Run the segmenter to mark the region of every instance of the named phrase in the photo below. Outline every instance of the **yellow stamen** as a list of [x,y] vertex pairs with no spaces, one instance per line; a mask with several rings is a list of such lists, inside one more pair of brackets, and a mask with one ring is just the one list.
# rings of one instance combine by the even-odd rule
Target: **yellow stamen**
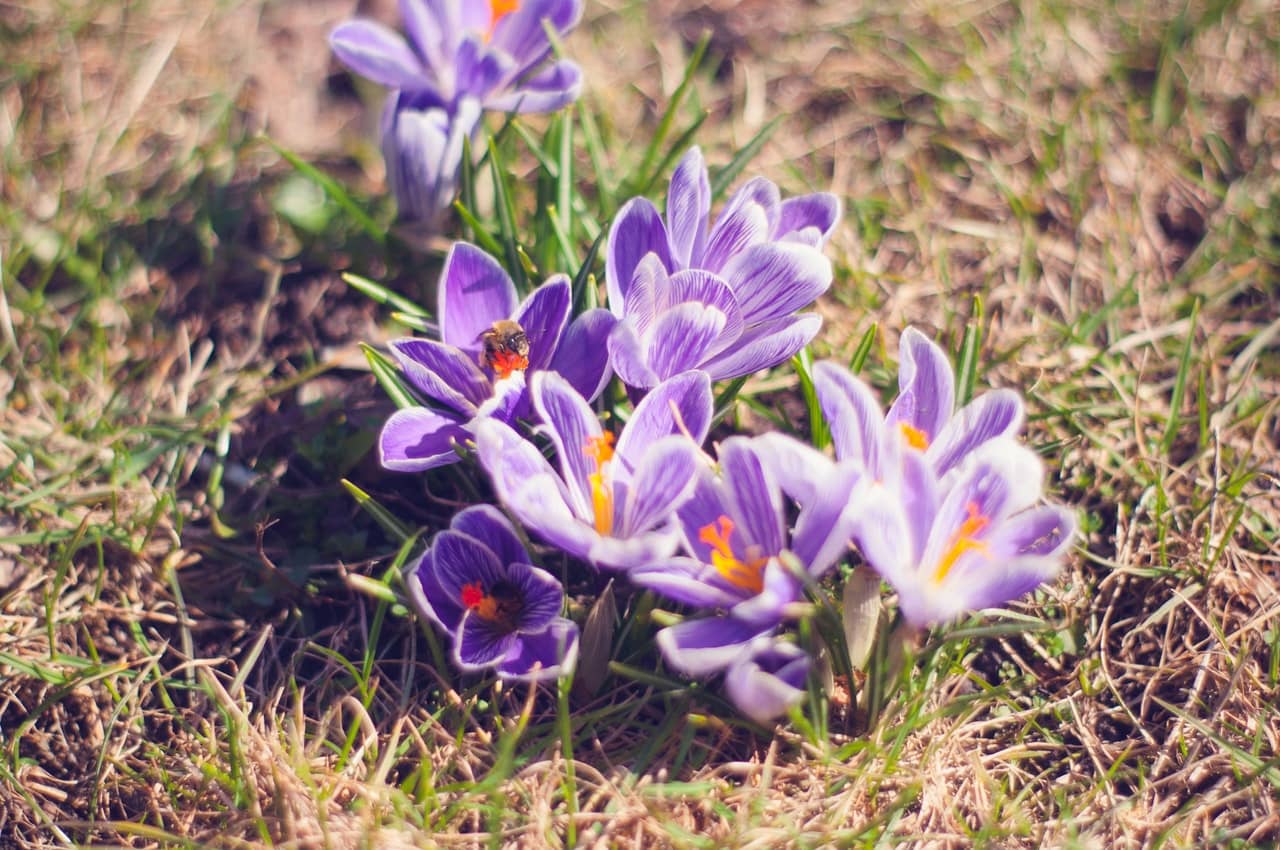
[[947,550],[939,561],[933,579],[935,584],[941,584],[954,565],[963,554],[970,551],[979,551],[990,557],[988,543],[975,539],[990,523],[990,518],[981,514],[978,504],[970,501],[966,506],[968,516],[950,539]]
[[613,457],[614,435],[609,432],[603,432],[599,437],[590,437],[582,450],[595,464],[595,471],[588,474],[591,490],[595,529],[602,535],[608,535],[612,533],[614,504],[611,482],[607,482],[605,477],[606,467]]
[[902,436],[907,445],[916,450],[923,451],[929,447],[930,442],[928,434],[922,430],[916,428],[905,422],[899,422],[898,425]]
[[490,0],[490,24],[486,38],[491,38],[498,24],[505,16],[518,10],[520,4],[519,0]]
[[726,515],[720,515],[716,523],[705,524],[699,531],[698,539],[712,548],[711,556],[712,564],[721,575],[732,584],[754,594],[759,594],[763,589],[763,570],[768,561],[768,557],[752,556],[752,546],[748,551],[748,560],[739,559],[734,553],[729,539],[734,529],[734,523]]

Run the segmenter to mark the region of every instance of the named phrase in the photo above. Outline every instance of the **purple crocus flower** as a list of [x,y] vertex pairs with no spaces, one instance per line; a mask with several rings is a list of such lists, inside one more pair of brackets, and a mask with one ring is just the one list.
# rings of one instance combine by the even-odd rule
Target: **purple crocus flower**
[[448,209],[457,193],[466,140],[470,138],[474,146],[480,129],[482,112],[477,101],[469,98],[462,99],[453,110],[430,92],[393,92],[384,110],[382,121],[381,145],[387,172],[387,180],[397,201],[399,215],[404,221],[420,223],[430,229],[437,226],[444,211]]
[[494,669],[502,679],[541,680],[568,674],[575,666],[578,648],[578,628],[572,621],[559,616],[563,603],[563,588],[554,576],[530,564],[526,550],[508,520],[493,506],[477,505],[455,514],[449,529],[436,534],[428,550],[406,569],[406,583],[415,608],[452,637],[454,662],[465,672]]
[[1013,389],[994,389],[979,396],[958,411],[954,411],[955,379],[950,362],[941,348],[914,328],[907,328],[901,338],[899,352],[899,394],[886,415],[869,387],[838,364],[827,362],[816,364],[814,371],[815,388],[830,428],[838,458],[860,457],[877,480],[893,474],[899,450],[921,452],[940,478],[957,467],[966,456],[989,440],[1016,435],[1021,429],[1024,418],[1022,400]]
[[330,45],[340,60],[358,74],[414,98],[425,93],[453,114],[462,99],[473,99],[485,110],[508,112],[552,112],[576,100],[581,88],[580,68],[568,60],[558,60],[539,70],[552,51],[543,22],[564,37],[578,22],[582,13],[582,0],[400,0],[401,17],[409,35],[408,40],[376,22],[358,18],[339,25],[330,36]]
[[758,723],[764,725],[804,699],[805,683],[811,664],[809,656],[795,644],[770,637],[762,637],[753,641],[726,670],[724,685],[729,699],[746,715]]
[[534,406],[557,453],[558,473],[537,448],[504,423],[490,418],[476,428],[477,451],[500,499],[522,524],[550,544],[602,568],[631,569],[672,555],[680,537],[673,523],[674,511],[687,497],[700,460],[697,446],[705,438],[712,415],[711,383],[704,372],[685,373],[656,387],[636,408],[614,445],[613,434],[602,430],[598,417],[581,394],[555,372],[542,372],[532,376],[531,393]]
[[[659,631],[656,640],[669,666],[694,677],[710,676],[759,654],[760,640],[768,637],[793,614],[795,604],[803,600],[805,582],[821,578],[845,551],[854,526],[846,506],[857,497],[861,476],[852,465],[838,465],[793,439],[778,434],[763,438],[730,437],[718,449],[719,476],[707,466],[700,469],[692,496],[677,511],[688,556],[657,561],[628,573],[636,584],[649,587],[685,605],[722,612],[714,616],[686,621]],[[784,494],[804,496],[794,530],[789,532]],[[757,677],[742,668],[735,677],[737,693],[749,694]],[[734,701],[753,717],[771,703],[745,698]],[[776,471],[798,460],[814,465],[804,477]],[[755,662],[773,676],[784,666],[775,653]],[[798,564],[804,575],[798,575],[789,564]]]
[[702,153],[695,146],[681,159],[670,181],[665,222],[649,200],[635,197],[624,206],[611,226],[606,264],[609,306],[621,322],[609,341],[611,360],[617,373],[632,387],[647,388],[680,371],[699,367],[717,379],[734,377],[777,365],[796,353],[816,335],[822,320],[815,314],[794,315],[795,311],[811,303],[831,285],[832,269],[821,249],[839,217],[840,205],[835,195],[819,193],[782,201],[776,185],[760,177],[750,181],[732,196],[713,227],[708,228],[711,192]]
[[437,407],[412,407],[395,412],[383,427],[378,446],[383,467],[401,471],[420,471],[458,460],[452,444],[470,439],[477,420],[493,416],[507,422],[527,413],[526,375],[548,369],[561,372],[579,393],[593,399],[609,380],[603,342],[615,321],[603,308],[586,312],[566,328],[571,302],[569,281],[563,274],[551,278],[519,304],[513,282],[497,261],[469,243],[458,242],[451,248],[442,273],[437,314],[442,340],[406,339],[392,342],[390,346],[410,385]]
[[985,442],[964,460],[946,490],[935,469],[914,451],[903,455],[904,472],[896,490],[885,489],[877,498],[864,500],[856,513],[855,538],[867,562],[897,590],[900,610],[907,621],[919,627],[952,620],[965,612],[995,606],[1022,596],[1058,573],[1065,552],[1076,534],[1075,514],[1060,505],[1035,505],[1041,495],[1042,465],[1033,451],[1006,436]]

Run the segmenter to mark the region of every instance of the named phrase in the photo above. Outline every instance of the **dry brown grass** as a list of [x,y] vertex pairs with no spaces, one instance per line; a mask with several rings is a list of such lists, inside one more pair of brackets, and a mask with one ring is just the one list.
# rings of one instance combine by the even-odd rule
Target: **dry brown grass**
[[[888,352],[899,327],[915,322],[956,345],[981,295],[988,383],[1027,389],[1033,444],[1046,447],[1056,494],[1087,514],[1088,537],[1061,580],[1026,606],[1052,629],[932,640],[875,729],[835,730],[826,749],[785,728],[769,740],[714,719],[714,704],[615,679],[596,700],[575,700],[571,805],[554,697],[455,680],[435,669],[427,639],[350,588],[349,576],[383,569],[359,559],[394,548],[379,536],[326,551],[357,512],[304,450],[381,415],[368,376],[308,364],[378,334],[372,308],[344,294],[334,270],[351,259],[317,254],[271,214],[267,194],[284,169],[267,148],[241,143],[256,128],[368,188],[381,176],[359,134],[363,112],[325,78],[333,70],[321,38],[350,3],[40,3],[0,2],[11,70],[0,72],[4,257],[22,257],[21,284],[52,276],[42,311],[6,303],[0,318],[0,466],[5,484],[0,547],[0,846],[402,847],[558,844],[572,825],[583,846],[869,846],[879,839],[921,847],[1274,845],[1280,838],[1277,683],[1280,635],[1277,305],[1280,298],[1280,10],[1274,3],[1104,4],[913,3],[891,9],[839,2],[591,4],[588,26],[570,45],[589,70],[592,107],[616,140],[642,138],[677,81],[689,44],[707,27],[717,76],[698,91],[712,117],[699,140],[720,163],[778,111],[790,115],[751,170],[845,195],[850,221],[836,242],[842,269],[822,345],[845,357],[874,320]],[[439,523],[448,513],[412,485],[388,483],[367,463],[354,469],[412,522]],[[89,298],[68,257],[105,263],[93,246],[127,244],[113,288]],[[226,428],[228,505],[208,504],[209,444]],[[247,520],[224,538],[212,510],[281,521],[257,535]],[[503,734],[522,717],[529,723],[512,765],[503,761]],[[201,213],[211,208],[243,212],[237,227],[216,232]]]

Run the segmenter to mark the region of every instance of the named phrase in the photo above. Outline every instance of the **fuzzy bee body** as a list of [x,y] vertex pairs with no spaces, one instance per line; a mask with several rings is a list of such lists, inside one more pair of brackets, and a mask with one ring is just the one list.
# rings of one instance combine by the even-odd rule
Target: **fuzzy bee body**
[[490,367],[501,379],[509,376],[511,372],[527,368],[530,346],[525,330],[516,322],[504,319],[494,322],[491,327],[480,335],[482,350],[480,358],[482,367]]

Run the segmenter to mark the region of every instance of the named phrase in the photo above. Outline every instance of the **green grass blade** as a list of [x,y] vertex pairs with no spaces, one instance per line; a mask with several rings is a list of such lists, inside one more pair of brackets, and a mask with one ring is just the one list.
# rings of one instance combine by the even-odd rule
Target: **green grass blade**
[[1192,305],[1187,333],[1180,356],[1178,369],[1170,400],[1170,408],[1165,430],[1161,442],[1163,453],[1168,454],[1176,439],[1180,429],[1181,417],[1180,413],[1185,395],[1195,337],[1195,330],[1202,302],[1202,298],[1197,298]]
[[340,482],[356,501],[359,506],[363,509],[393,538],[402,543],[412,537],[412,532],[405,526],[388,510],[379,503],[371,496],[349,480],[344,478]]
[[342,280],[353,288],[380,304],[391,307],[409,316],[428,319],[431,315],[429,311],[412,301],[365,277],[350,272],[342,274]]
[[878,323],[873,322],[869,329],[864,333],[849,362],[849,370],[856,375],[861,374],[867,359],[878,336]]
[[780,124],[783,116],[777,116],[764,125],[751,140],[739,150],[728,164],[716,172],[710,183],[712,200],[721,198],[731,183],[757,154]]
[[962,342],[957,369],[956,403],[958,408],[968,403],[972,397],[976,383],[977,360],[982,340],[983,305],[980,296],[975,296],[972,315],[966,327]]
[[360,228],[380,245],[386,245],[387,235],[383,228],[357,204],[337,181],[269,138],[264,136],[268,144],[300,174],[317,185],[330,199],[337,203]]
[[498,215],[499,237],[507,270],[512,277],[518,291],[525,291],[529,285],[524,265],[521,261],[516,232],[516,213],[507,178],[509,173],[501,157],[494,139],[490,138],[488,143],[489,157],[489,164],[495,192],[495,209]]
[[642,187],[652,185],[661,169],[654,169],[654,163],[684,101],[692,87],[694,77],[704,58],[710,39],[710,33],[705,31],[694,49],[686,66],[681,81],[673,93],[644,153],[641,164],[634,172],[641,177],[635,185]]
[[830,431],[822,412],[813,382],[811,354],[807,346],[792,358],[792,366],[800,380],[801,390],[807,409],[810,427],[810,440],[814,448],[821,450],[830,444]]
[[383,389],[399,409],[421,406],[405,385],[395,364],[371,346],[361,343],[361,347],[365,354],[371,369]]

